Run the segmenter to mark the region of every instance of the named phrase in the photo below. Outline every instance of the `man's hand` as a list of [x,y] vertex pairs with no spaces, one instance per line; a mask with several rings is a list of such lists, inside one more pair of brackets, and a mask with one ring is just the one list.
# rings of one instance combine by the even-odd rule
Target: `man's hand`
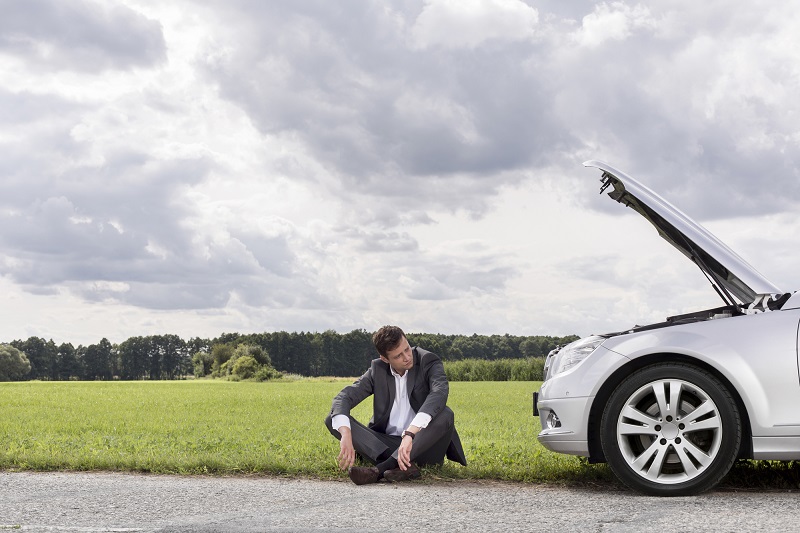
[[[413,439],[411,436],[405,435],[402,439],[401,443],[398,449],[398,464],[400,469],[404,471],[410,467],[411,463],[410,456],[413,445]],[[409,426],[408,431],[416,435],[420,429],[419,427],[413,426]]]
[[352,441],[352,437],[350,428],[343,426],[338,429],[341,436],[340,443],[340,452],[337,458],[339,466],[343,471],[354,465],[355,461],[355,452]]

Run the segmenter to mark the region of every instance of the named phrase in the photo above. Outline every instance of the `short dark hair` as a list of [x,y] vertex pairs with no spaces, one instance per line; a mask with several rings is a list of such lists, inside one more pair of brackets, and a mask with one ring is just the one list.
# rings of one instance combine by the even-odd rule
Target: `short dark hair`
[[388,352],[398,346],[405,335],[402,329],[396,326],[387,325],[380,328],[372,337],[373,343],[376,349],[380,355],[385,357]]

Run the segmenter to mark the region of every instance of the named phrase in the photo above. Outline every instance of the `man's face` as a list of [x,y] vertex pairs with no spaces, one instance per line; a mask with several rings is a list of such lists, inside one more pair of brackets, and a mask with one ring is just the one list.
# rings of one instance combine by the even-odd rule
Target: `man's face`
[[406,338],[404,336],[397,346],[387,352],[386,356],[381,355],[380,357],[383,361],[388,363],[394,371],[400,375],[404,375],[405,372],[413,367],[413,357],[412,350]]

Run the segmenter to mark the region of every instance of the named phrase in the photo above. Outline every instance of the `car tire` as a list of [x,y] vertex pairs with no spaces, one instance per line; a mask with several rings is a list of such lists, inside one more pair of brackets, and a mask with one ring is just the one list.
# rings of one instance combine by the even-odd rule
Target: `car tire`
[[632,489],[651,495],[668,496],[681,496],[697,494],[716,486],[729,471],[738,454],[742,436],[740,416],[735,401],[725,386],[709,372],[687,364],[665,363],[646,367],[631,374],[613,392],[604,410],[601,422],[601,445],[608,464],[619,479]]

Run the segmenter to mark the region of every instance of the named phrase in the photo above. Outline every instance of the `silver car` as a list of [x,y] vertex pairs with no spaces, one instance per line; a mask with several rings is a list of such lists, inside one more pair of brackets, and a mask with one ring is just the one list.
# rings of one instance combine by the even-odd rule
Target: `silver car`
[[707,230],[639,182],[604,162],[590,161],[583,164],[602,170],[602,188],[612,199],[638,212],[655,227],[659,234],[699,267],[724,302],[720,307],[666,318],[665,322],[584,338],[551,352],[546,359],[544,382],[534,397],[534,413],[540,416],[542,429],[537,439],[551,451],[588,457],[590,462],[607,462],[615,474],[630,488],[649,494],[671,496],[696,494],[714,487],[727,474],[736,459],[800,460],[800,359],[798,348],[800,317],[800,293],[789,293],[774,285]]

